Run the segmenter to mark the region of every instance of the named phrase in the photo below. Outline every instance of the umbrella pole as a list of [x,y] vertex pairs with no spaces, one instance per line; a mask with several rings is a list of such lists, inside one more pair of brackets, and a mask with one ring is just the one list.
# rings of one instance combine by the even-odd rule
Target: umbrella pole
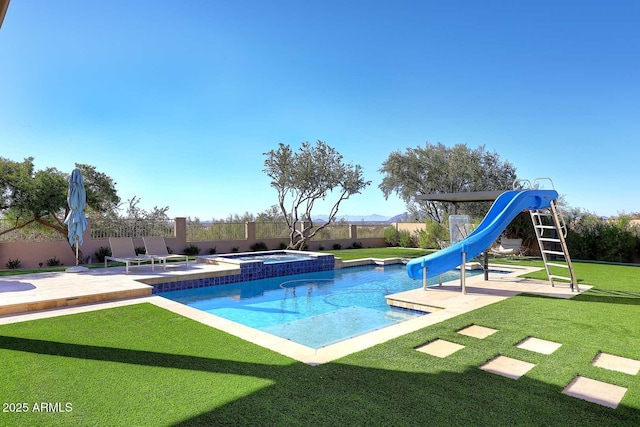
[[79,264],[79,259],[78,238],[76,235],[75,239],[76,253],[76,266],[80,265]]

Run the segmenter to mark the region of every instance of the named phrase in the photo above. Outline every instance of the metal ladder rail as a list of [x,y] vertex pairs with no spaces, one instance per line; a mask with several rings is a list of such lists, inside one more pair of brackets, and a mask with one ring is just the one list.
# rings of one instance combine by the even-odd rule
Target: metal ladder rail
[[544,231],[551,228],[555,229],[555,227],[551,227],[543,224],[542,218],[545,214],[540,210],[531,210],[530,214],[540,251],[548,278],[550,283],[552,287],[555,285],[551,276],[550,266],[548,262],[546,250],[544,243],[546,241],[552,241],[552,239],[544,236]]
[[[548,211],[538,210],[529,211],[530,213],[544,264],[551,287],[555,286],[554,279],[560,279],[569,281],[572,290],[579,290],[571,262],[565,238],[566,236],[566,225],[559,215],[558,210],[553,200]],[[568,276],[555,275],[551,273],[550,267],[568,268]],[[562,264],[550,262],[548,256],[553,255],[562,256],[565,260],[566,264]],[[554,251],[545,247],[545,243],[559,243],[561,247],[562,251]],[[556,231],[557,237],[546,236],[544,231],[552,231]],[[546,225],[541,218],[548,217],[553,225]]]
[[560,214],[559,209],[554,199],[550,204],[550,209],[553,216],[553,221],[557,228],[560,243],[564,256],[567,267],[569,271],[569,277],[571,289],[573,291],[579,292],[579,288],[569,253],[568,247],[566,242],[567,232],[567,227],[564,220]]

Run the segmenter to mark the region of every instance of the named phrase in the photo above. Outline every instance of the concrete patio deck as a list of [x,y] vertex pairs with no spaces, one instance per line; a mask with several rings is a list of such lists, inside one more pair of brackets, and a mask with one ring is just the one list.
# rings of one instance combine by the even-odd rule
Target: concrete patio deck
[[24,313],[140,297],[151,295],[154,283],[177,281],[182,280],[233,274],[239,273],[239,268],[225,267],[214,265],[190,263],[187,270],[184,264],[169,264],[166,270],[156,264],[153,271],[150,264],[130,267],[130,273],[125,274],[125,267],[118,267],[91,269],[81,273],[51,272],[9,276],[0,276],[0,316]]

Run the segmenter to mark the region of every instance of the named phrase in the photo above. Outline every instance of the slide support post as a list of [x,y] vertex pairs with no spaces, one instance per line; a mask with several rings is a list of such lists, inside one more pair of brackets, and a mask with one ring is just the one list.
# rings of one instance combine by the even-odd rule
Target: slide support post
[[488,254],[489,248],[487,248],[484,252],[484,258],[483,256],[484,262],[483,268],[484,272],[484,280],[487,281],[489,280],[489,272],[488,268],[489,268],[488,258]]
[[427,268],[425,264],[423,264],[423,290],[427,291]]
[[466,295],[466,285],[465,281],[466,271],[466,252],[462,251],[462,262],[460,270],[460,276],[462,293]]

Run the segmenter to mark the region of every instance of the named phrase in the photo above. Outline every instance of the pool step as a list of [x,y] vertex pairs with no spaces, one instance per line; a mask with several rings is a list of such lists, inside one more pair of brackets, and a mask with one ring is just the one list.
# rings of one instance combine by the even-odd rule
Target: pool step
[[387,296],[386,300],[389,306],[404,309],[427,313],[431,313],[435,311],[443,310],[445,308],[426,304],[418,302],[400,299],[395,298],[392,296]]

